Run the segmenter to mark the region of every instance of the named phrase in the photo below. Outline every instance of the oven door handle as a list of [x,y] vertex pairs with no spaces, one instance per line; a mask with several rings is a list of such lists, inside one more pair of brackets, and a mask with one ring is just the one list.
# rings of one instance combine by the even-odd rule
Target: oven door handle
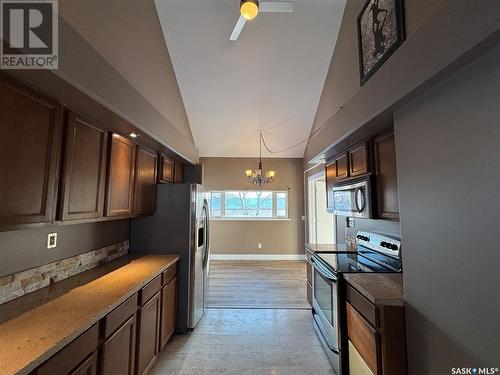
[[311,262],[313,263],[313,267],[324,277],[328,279],[330,281],[334,283],[338,282],[337,281],[337,277],[330,271],[320,263],[313,258],[311,258]]
[[316,315],[317,314],[313,314],[313,324],[317,325],[318,329],[316,331],[321,335],[320,340],[324,342],[324,343],[329,349],[330,350],[336,354],[340,354],[339,351],[330,344],[328,342],[321,328],[321,323],[317,320]]

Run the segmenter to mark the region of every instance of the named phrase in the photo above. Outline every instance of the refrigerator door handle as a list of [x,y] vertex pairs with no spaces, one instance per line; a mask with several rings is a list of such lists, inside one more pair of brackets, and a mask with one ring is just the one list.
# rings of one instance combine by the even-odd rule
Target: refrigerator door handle
[[210,248],[210,236],[209,209],[207,200],[205,198],[203,205],[203,209],[205,221],[205,239],[203,265],[203,269],[206,269],[208,261]]

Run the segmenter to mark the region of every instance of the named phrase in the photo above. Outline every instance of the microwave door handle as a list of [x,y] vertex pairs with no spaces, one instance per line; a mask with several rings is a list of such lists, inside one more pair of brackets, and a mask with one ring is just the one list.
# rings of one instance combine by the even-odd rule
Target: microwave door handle
[[[364,209],[366,205],[366,201],[364,193],[360,187],[356,187],[354,194],[355,205],[358,213],[361,213]],[[360,197],[362,202],[361,203],[361,207],[358,202],[358,197]]]

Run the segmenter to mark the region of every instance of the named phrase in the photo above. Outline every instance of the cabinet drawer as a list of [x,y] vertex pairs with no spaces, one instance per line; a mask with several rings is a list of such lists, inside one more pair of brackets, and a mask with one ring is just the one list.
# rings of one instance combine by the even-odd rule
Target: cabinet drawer
[[163,272],[163,276],[162,285],[166,285],[167,284],[176,276],[177,272],[177,263],[175,263],[175,264],[171,266],[166,270]]
[[136,293],[134,295],[121,304],[104,318],[104,338],[107,338],[114,332],[132,316],[136,313],[138,304],[138,297]]
[[356,350],[367,365],[374,374],[377,374],[378,365],[377,346],[377,333],[361,315],[348,303],[346,304],[348,335],[349,339]]
[[98,341],[98,325],[96,324],[56,354],[46,362],[39,367],[35,372],[36,375],[70,374],[76,368],[97,349]]
[[347,284],[346,291],[346,296],[348,301],[355,309],[361,313],[366,320],[374,327],[380,328],[379,319],[377,308],[355,289],[351,285]]
[[139,294],[139,304],[142,306],[146,303],[157,293],[161,290],[162,283],[161,280],[161,275],[159,275],[144,287],[141,290]]
[[358,352],[353,345],[351,341],[348,342],[349,366],[349,374],[352,375],[375,375],[370,369],[366,363]]

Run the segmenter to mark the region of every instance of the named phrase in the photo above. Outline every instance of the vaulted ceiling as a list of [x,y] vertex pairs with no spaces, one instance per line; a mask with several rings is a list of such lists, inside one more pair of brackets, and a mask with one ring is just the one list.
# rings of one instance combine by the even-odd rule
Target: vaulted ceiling
[[[259,129],[264,129],[267,144],[274,151],[283,149],[304,139],[309,135],[335,44],[345,5],[345,0],[295,0],[295,12],[279,14],[262,13],[246,24],[237,42],[229,42],[229,36],[239,16],[239,0],[155,0],[157,11],[187,113],[195,143],[200,151],[200,156],[239,157],[257,156],[258,152]],[[285,157],[303,157],[304,143],[285,152],[266,156]]]

